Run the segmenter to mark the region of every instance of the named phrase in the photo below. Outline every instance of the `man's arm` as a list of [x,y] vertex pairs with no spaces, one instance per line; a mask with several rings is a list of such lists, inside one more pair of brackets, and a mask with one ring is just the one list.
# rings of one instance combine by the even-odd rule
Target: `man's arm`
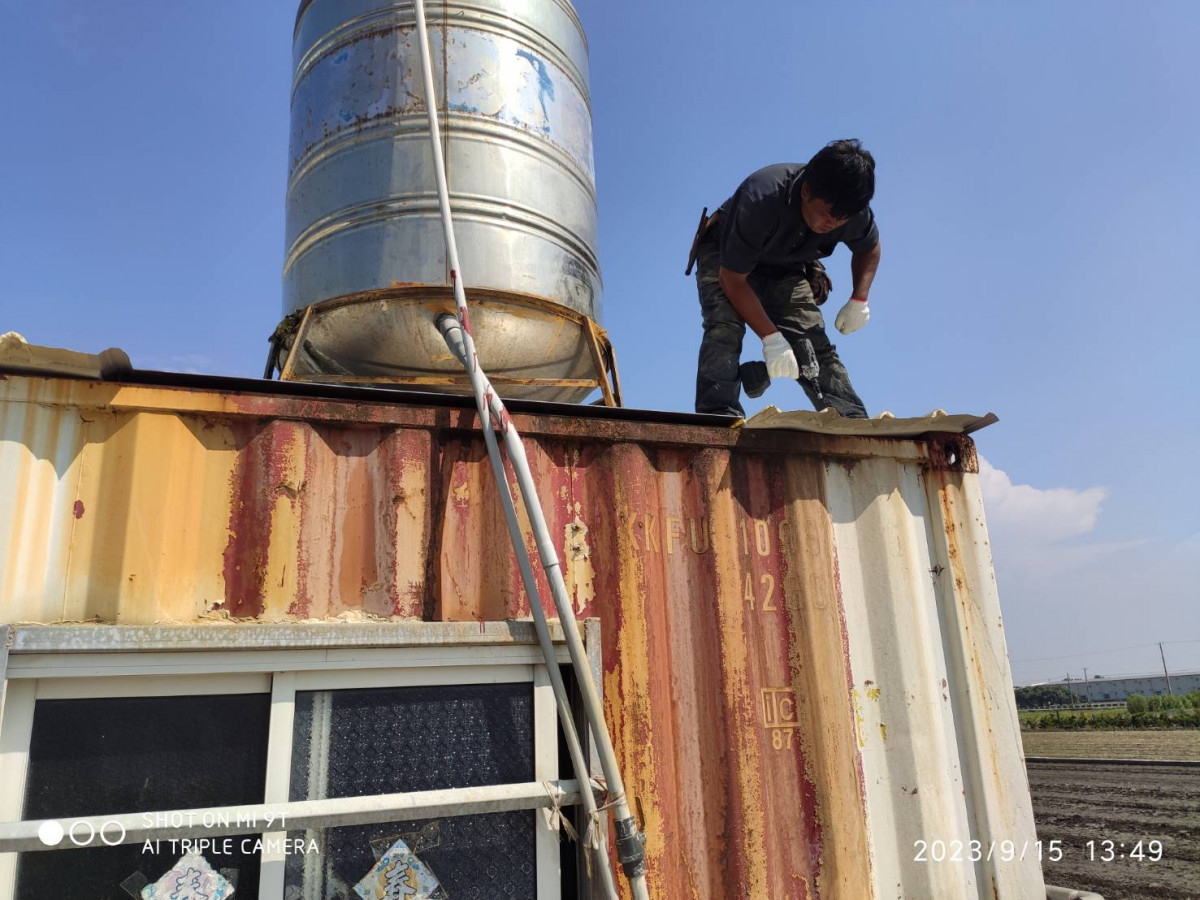
[[869,319],[868,295],[880,258],[880,246],[877,240],[871,249],[852,252],[851,267],[853,282],[852,295],[839,312],[835,320],[835,327],[843,334],[851,334],[865,325]]
[[734,272],[722,266],[719,269],[719,284],[737,313],[761,339],[779,330],[770,320],[755,292],[748,282],[748,275]]
[[868,294],[879,264],[881,254],[879,241],[869,250],[852,253],[851,268],[853,284],[852,293],[852,298],[864,301],[868,300]]
[[747,275],[734,272],[722,266],[719,270],[719,284],[737,313],[763,341],[764,360],[769,378],[799,378],[800,370],[794,352],[786,339],[767,315],[755,292],[748,282]]

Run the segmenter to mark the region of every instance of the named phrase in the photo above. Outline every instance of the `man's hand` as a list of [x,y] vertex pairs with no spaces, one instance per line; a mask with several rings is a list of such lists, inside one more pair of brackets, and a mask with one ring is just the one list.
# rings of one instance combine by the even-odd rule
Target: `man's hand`
[[793,350],[780,332],[776,331],[763,338],[763,352],[768,374],[771,379],[781,378],[796,379],[800,376],[800,369]]
[[864,326],[869,321],[869,309],[866,299],[852,297],[840,310],[835,320],[835,328],[844,335],[849,335]]

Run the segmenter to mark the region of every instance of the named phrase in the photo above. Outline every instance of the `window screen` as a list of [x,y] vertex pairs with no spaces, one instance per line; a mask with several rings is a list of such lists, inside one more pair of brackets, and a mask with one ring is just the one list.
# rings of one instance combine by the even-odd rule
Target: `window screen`
[[[264,795],[270,699],[266,694],[37,701],[34,712],[23,817],[32,820],[260,803]],[[162,840],[157,852],[144,852],[143,844],[20,854],[16,894],[18,900],[129,900],[130,893],[120,884],[154,882],[185,853]],[[233,840],[233,855],[209,855],[208,862],[236,884],[239,898],[258,895],[259,857],[240,853],[241,839]]]
[[[533,695],[531,683],[418,687],[297,693],[291,783],[291,800],[393,793],[529,782],[534,778]],[[519,898],[536,897],[535,822],[533,811],[508,813],[334,828],[288,836],[317,842],[321,852],[287,856],[288,896],[354,900],[353,888],[399,838],[428,866],[452,900]]]

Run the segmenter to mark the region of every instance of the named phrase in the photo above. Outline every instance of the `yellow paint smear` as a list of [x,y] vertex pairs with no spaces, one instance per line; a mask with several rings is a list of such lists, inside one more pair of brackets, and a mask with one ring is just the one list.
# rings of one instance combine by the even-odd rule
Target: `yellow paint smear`
[[855,729],[858,746],[860,749],[865,747],[865,738],[863,732],[863,728],[864,718],[862,712],[861,699],[857,689],[852,689],[851,694],[854,711],[855,725]]

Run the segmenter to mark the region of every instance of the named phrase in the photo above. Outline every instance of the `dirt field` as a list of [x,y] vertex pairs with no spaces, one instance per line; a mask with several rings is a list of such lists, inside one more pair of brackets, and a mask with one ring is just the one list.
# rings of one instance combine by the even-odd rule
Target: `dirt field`
[[[1032,762],[1027,764],[1039,838],[1044,842],[1062,840],[1063,860],[1043,863],[1047,884],[1098,892],[1108,900],[1200,900],[1200,766]],[[1162,841],[1162,858],[1157,862],[1129,859],[1128,854],[1139,840],[1147,850],[1149,840]],[[1094,735],[1041,733],[1035,738],[1109,738],[1120,733],[1099,733]],[[1063,755],[1078,756],[1082,745],[1063,743]],[[1135,743],[1130,748],[1131,755],[1144,758],[1149,748]],[[1101,861],[1106,849],[1102,841],[1113,841],[1113,861]],[[1095,860],[1089,859],[1088,841],[1096,841]],[[1050,755],[1043,747],[1038,755]]]
[[1149,731],[1024,731],[1022,737],[1026,756],[1184,760],[1200,761],[1200,729]]

